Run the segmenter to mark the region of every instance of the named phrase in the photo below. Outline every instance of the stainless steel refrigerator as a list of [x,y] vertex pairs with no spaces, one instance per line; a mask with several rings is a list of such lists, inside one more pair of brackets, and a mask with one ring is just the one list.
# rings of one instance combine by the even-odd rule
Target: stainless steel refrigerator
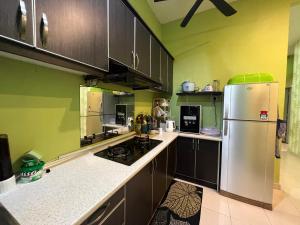
[[276,125],[278,109],[277,107],[278,93],[278,83],[263,83],[260,84],[229,85],[225,86],[224,98],[223,131],[222,159],[221,164],[221,191],[235,197],[243,197],[242,200],[264,207],[270,208],[272,203],[273,187],[274,165],[274,158],[276,135]]

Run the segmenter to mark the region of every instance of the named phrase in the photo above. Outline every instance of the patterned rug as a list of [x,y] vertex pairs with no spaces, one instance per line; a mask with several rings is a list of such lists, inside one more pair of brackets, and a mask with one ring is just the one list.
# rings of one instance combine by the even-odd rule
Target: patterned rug
[[151,223],[151,225],[199,225],[200,219],[201,208],[203,189],[199,187],[181,182],[175,181],[171,186],[168,192],[163,200],[161,205],[157,210]]

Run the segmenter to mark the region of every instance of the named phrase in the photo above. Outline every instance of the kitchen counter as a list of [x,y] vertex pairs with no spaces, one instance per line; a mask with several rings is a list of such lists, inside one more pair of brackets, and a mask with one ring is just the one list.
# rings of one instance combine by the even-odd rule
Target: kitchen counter
[[0,196],[0,201],[4,206],[15,218],[21,225],[61,225],[80,224],[119,189],[123,186],[145,166],[179,136],[186,136],[196,138],[201,138],[210,140],[221,141],[219,139],[200,135],[186,134],[174,132],[175,133],[165,133],[150,137],[156,139],[164,141],[140,159],[130,166],[123,165],[115,162],[94,156],[93,153],[102,150],[106,146],[97,147],[93,148],[83,155],[73,159],[55,167],[51,168],[51,172],[38,181],[28,184],[19,184],[15,190]]

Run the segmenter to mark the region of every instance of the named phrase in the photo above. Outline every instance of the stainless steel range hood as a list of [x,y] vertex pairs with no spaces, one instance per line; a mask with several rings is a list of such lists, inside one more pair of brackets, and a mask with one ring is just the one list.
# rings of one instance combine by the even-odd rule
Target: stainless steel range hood
[[124,86],[130,87],[134,90],[155,89],[160,89],[162,85],[161,84],[161,83],[156,82],[134,70],[123,65],[121,65],[116,62],[110,59],[110,63],[109,67],[110,73],[106,74],[103,80],[103,82],[107,83],[111,83],[118,84]]

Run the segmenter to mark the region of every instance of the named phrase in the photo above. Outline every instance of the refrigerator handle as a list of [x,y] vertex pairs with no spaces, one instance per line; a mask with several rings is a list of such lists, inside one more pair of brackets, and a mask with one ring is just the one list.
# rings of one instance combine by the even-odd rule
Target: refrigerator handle
[[225,108],[224,112],[225,110],[224,114],[224,118],[228,118],[228,113],[229,115],[228,109],[228,105],[226,103]]
[[227,136],[228,134],[228,120],[224,120],[224,136]]

